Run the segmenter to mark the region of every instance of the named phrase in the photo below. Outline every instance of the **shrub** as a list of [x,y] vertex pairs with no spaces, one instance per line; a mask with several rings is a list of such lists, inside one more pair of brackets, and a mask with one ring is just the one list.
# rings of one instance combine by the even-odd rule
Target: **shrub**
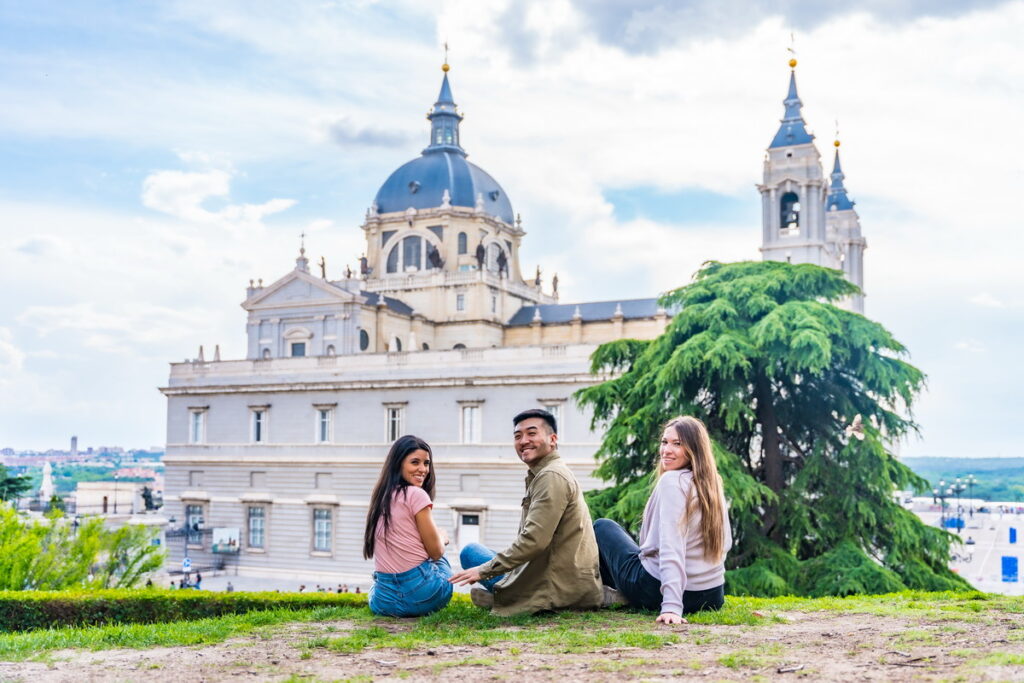
[[7,632],[74,626],[90,626],[114,623],[154,623],[191,620],[270,609],[290,609],[297,610],[321,607],[348,606],[361,607],[366,605],[366,594],[292,593],[263,592],[259,593],[215,593],[202,591],[149,589],[143,590],[56,591],[0,591],[0,631]]

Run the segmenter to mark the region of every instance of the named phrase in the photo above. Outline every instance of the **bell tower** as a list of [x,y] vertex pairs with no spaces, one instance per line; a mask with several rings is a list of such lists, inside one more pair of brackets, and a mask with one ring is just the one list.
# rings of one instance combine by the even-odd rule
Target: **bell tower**
[[[863,289],[864,285],[863,268],[863,253],[867,246],[866,240],[862,235],[859,217],[854,207],[855,202],[850,199],[844,184],[845,176],[841,168],[839,148],[841,143],[838,138],[834,142],[835,156],[826,203],[826,223],[828,239],[840,267],[850,282]],[[864,295],[860,294],[850,298],[845,306],[859,313],[864,313]]]
[[763,173],[763,183],[757,186],[762,196],[762,257],[767,260],[807,263],[835,267],[826,247],[827,238],[824,214],[826,187],[820,156],[814,144],[814,136],[808,132],[801,113],[802,103],[798,95],[795,77],[796,59],[789,59],[791,70],[788,93],[784,101],[785,111],[780,127],[766,151]]

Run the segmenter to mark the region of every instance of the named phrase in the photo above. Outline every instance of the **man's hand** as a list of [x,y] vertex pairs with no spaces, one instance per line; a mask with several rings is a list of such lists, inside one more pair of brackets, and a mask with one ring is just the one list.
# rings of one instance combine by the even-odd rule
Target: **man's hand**
[[450,583],[457,585],[469,585],[481,581],[480,570],[480,566],[477,567],[469,568],[453,575],[449,580]]
[[670,612],[659,614],[659,617],[656,618],[656,623],[669,624],[685,624],[689,622],[680,615]]

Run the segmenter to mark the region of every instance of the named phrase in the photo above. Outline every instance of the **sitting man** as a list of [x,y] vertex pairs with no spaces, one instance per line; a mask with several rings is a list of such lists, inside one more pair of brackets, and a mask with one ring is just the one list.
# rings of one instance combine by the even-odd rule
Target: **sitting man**
[[463,569],[449,580],[457,586],[480,582],[484,588],[473,588],[470,593],[474,603],[482,607],[493,607],[495,614],[505,616],[566,608],[588,609],[602,606],[602,593],[597,546],[588,508],[577,480],[557,453],[557,425],[554,416],[546,410],[535,409],[522,412],[514,418],[514,446],[519,458],[530,468],[526,478],[526,495],[522,503],[522,515],[517,537],[507,549],[497,554],[479,544],[469,544],[462,549],[460,557]]

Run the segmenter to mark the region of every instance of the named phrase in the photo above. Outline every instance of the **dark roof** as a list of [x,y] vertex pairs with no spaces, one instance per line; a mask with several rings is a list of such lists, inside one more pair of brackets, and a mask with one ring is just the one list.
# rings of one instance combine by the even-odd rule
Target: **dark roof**
[[[402,301],[385,295],[384,300],[386,306],[397,313],[405,315],[412,315],[413,309]],[[359,293],[367,299],[367,305],[377,305],[380,295],[374,292],[362,291]]]
[[578,307],[582,322],[610,320],[620,305],[624,319],[638,319],[655,317],[659,309],[658,299],[654,298],[621,300],[614,301],[524,306],[508,322],[508,326],[523,326],[531,324],[539,308],[541,321],[546,324],[571,322]]

